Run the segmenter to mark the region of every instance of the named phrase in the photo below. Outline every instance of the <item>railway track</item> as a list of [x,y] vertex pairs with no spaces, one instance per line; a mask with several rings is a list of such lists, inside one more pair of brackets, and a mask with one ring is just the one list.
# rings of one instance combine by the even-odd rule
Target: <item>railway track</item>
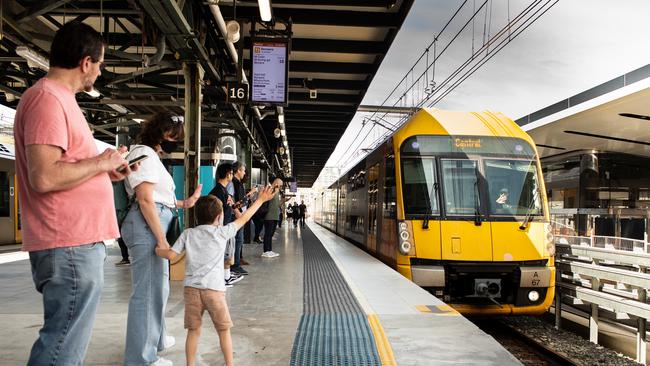
[[557,352],[543,344],[535,340],[498,320],[478,319],[471,319],[478,327],[491,336],[518,359],[523,365],[530,366],[577,366],[583,364],[574,361],[562,354]]

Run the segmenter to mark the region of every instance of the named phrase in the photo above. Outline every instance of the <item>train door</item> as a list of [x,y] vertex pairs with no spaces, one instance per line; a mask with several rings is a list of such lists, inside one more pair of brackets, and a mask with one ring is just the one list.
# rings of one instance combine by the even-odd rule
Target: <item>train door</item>
[[441,247],[442,257],[451,260],[492,261],[491,226],[487,223],[483,223],[484,211],[480,194],[481,186],[478,160],[462,159],[441,159],[441,174],[443,185],[443,199],[445,211],[445,219],[441,223]]
[[367,229],[366,248],[372,253],[376,253],[377,249],[377,238],[378,216],[377,210],[378,208],[378,188],[379,164],[375,164],[368,169],[367,188],[368,188],[367,195],[368,208],[367,221]]
[[381,206],[378,208],[381,215],[377,218],[380,220],[377,250],[379,258],[384,262],[391,266],[396,266],[397,244],[397,203],[395,156],[391,151],[386,154],[382,163],[383,173],[383,179],[379,183],[382,189]]

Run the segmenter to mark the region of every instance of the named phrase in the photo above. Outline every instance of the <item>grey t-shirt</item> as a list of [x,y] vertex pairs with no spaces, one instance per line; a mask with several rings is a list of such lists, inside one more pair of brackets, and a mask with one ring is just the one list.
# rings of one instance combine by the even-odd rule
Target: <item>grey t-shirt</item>
[[228,240],[236,235],[237,231],[234,223],[223,226],[202,225],[184,230],[172,248],[173,252],[180,253],[184,250],[186,251],[186,265],[184,286],[192,287],[200,289],[208,289],[220,291],[226,291],[224,280],[224,254]]

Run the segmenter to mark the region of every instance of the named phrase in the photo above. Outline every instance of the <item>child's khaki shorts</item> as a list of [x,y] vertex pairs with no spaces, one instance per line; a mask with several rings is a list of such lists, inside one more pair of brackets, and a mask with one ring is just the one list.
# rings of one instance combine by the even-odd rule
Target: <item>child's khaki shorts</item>
[[225,292],[206,289],[199,289],[191,287],[184,287],[185,312],[184,321],[184,329],[197,329],[201,327],[203,314],[206,309],[211,318],[214,325],[217,330],[225,330],[230,329],[233,325],[225,297]]

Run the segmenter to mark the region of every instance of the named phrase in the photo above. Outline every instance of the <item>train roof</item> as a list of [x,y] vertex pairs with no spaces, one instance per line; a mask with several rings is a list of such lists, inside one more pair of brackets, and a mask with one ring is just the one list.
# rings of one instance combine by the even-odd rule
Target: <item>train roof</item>
[[394,136],[398,145],[409,136],[420,134],[428,134],[457,136],[461,135],[482,136],[511,137],[520,138],[528,142],[534,147],[534,142],[527,133],[520,128],[514,121],[503,114],[499,112],[486,111],[482,112],[473,112],[453,111],[430,108],[423,108],[411,117]]

